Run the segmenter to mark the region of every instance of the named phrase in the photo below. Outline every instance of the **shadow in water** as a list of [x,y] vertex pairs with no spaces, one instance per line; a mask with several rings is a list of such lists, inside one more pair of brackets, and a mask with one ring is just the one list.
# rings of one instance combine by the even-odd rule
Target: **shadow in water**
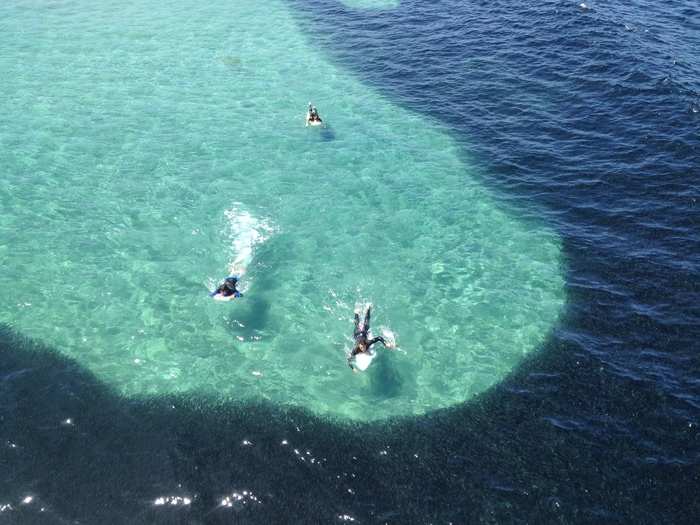
[[[660,322],[651,316],[628,315],[631,291],[646,299],[660,291],[640,288],[644,283],[663,282],[670,306],[696,276],[655,266],[642,258],[631,260],[576,236],[576,230],[563,242],[571,273],[567,275],[569,310],[559,329],[511,375],[491,390],[458,406],[419,417],[366,424],[346,424],[315,417],[300,409],[177,396],[131,400],[122,399],[74,362],[3,327],[0,333],[0,518],[12,523],[208,524],[213,523],[332,523],[353,520],[357,523],[691,523],[700,515],[697,412],[689,407],[699,399],[678,388],[667,364],[676,358],[689,369],[696,365],[676,350],[698,347],[692,328]],[[562,97],[564,112],[541,118],[505,118],[503,98],[518,87],[525,94],[533,82],[526,71],[543,72],[524,59],[520,70],[501,56],[496,68],[513,76],[478,88],[478,77],[491,78],[478,67],[464,67],[464,57],[494,57],[499,45],[522,46],[528,38],[509,43],[504,33],[490,39],[476,30],[483,19],[450,17],[458,35],[467,19],[475,45],[447,46],[417,10],[432,10],[431,4],[408,1],[395,14],[359,13],[327,0],[294,0],[303,16],[312,16],[318,39],[350,43],[334,51],[350,65],[360,51],[367,56],[357,69],[376,67],[365,79],[375,85],[395,86],[389,94],[418,109],[439,90],[452,97],[434,111],[454,129],[491,138],[493,152],[508,152],[492,173],[513,174],[529,169],[544,173],[526,188],[511,191],[569,215],[571,225],[596,223],[577,202],[606,201],[649,187],[607,174],[605,161],[588,175],[607,182],[594,194],[590,183],[575,185],[577,161],[567,180],[567,147],[588,148],[607,156],[613,141],[599,130],[606,121],[586,119],[597,131],[571,140],[568,129],[549,132],[550,123],[582,109],[576,102]],[[680,128],[659,105],[637,103],[636,95],[619,87],[619,97],[603,108],[616,123],[637,122],[643,112],[647,129],[663,129],[655,114],[668,121],[674,137]],[[599,65],[606,55],[568,34],[597,21],[588,17],[558,27],[575,53],[555,53],[551,38],[536,38],[563,65],[568,56]],[[657,381],[647,380],[619,363],[644,349],[658,353]],[[376,393],[389,397],[401,391],[403,380],[378,362]],[[583,97],[578,75],[563,75],[573,83],[558,92],[601,103],[600,82],[592,82]],[[555,154],[532,157],[532,142],[504,143],[500,137],[541,136],[554,145]],[[428,60],[443,50],[456,61],[450,72],[474,71],[447,86],[438,81],[444,60]],[[252,301],[247,322],[256,330],[266,326],[268,305]],[[405,35],[424,34],[422,52],[417,54],[411,38],[394,39],[388,29],[400,25]],[[353,44],[371,29],[386,40],[371,46]],[[446,6],[478,12],[495,4],[450,2]],[[535,19],[541,26],[534,3],[513,26]],[[670,182],[669,169],[636,170]],[[647,142],[643,158],[668,158]],[[612,292],[590,284],[613,275]],[[465,85],[475,104],[465,107],[459,85]],[[561,200],[564,187],[574,186],[570,201]],[[693,164],[676,175],[686,182]],[[546,82],[547,100],[555,94],[552,82]],[[501,2],[503,16],[518,12]],[[641,214],[653,216],[654,207],[643,207]],[[333,25],[341,14],[346,25]],[[624,106],[631,116],[615,112]],[[548,187],[548,176],[560,183]],[[606,226],[615,231],[614,216]]]
[[232,331],[238,336],[249,338],[253,336],[257,336],[264,332],[269,319],[270,303],[259,296],[246,294],[241,298],[235,300],[240,302],[237,306],[236,310],[232,311],[228,318],[228,324]]
[[[493,523],[516,522],[528,523],[643,520],[647,509],[666,509],[669,522],[680,523],[695,495],[696,470],[681,462],[630,461],[645,455],[649,431],[639,424],[621,428],[615,417],[657,406],[659,393],[636,385],[631,396],[619,382],[614,384],[584,357],[557,337],[500,386],[463,405],[424,416],[369,424],[338,423],[315,417],[299,409],[176,396],[131,400],[121,398],[74,362],[5,328],[0,331],[0,464],[0,506],[5,505],[4,516],[16,523],[226,523],[335,522],[347,515],[363,523],[475,522],[488,515]],[[393,396],[401,389],[401,380],[388,363],[378,362],[376,387],[383,396]],[[577,374],[567,389],[552,393],[551,378],[569,377],[574,366]],[[576,415],[562,412],[561,397],[577,401]],[[677,434],[677,450],[690,450],[692,435]],[[656,490],[649,492],[629,479],[652,479]],[[620,467],[601,479],[599,468],[604,463]],[[667,424],[662,415],[656,415],[658,425]]]
[[336,135],[333,129],[330,125],[326,124],[320,129],[320,137],[322,141],[326,142],[330,142],[336,140]]
[[370,373],[371,388],[372,392],[377,398],[388,399],[398,397],[401,393],[403,381],[397,369],[392,364],[385,351],[379,350],[379,353],[374,360]]

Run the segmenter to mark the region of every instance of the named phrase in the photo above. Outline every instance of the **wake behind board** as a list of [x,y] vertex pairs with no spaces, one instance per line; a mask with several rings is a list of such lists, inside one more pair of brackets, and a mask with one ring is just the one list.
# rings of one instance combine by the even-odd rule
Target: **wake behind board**
[[237,275],[240,279],[245,274],[253,259],[255,248],[267,239],[274,229],[264,220],[255,217],[245,210],[240,210],[238,206],[234,206],[233,208],[224,212],[229,223],[231,244],[230,250],[234,257],[233,261],[229,263],[228,271],[230,275]]
[[[234,258],[229,264],[229,278],[235,277],[238,282],[247,271],[253,259],[255,247],[266,240],[273,231],[272,227],[263,219],[256,218],[246,210],[241,209],[241,205],[236,203],[232,208],[224,212],[229,227],[228,235],[231,242],[230,251]],[[247,290],[248,282],[243,282],[243,288],[238,290],[238,293],[231,295],[224,295],[220,293],[209,293],[215,301],[226,302],[242,296]]]

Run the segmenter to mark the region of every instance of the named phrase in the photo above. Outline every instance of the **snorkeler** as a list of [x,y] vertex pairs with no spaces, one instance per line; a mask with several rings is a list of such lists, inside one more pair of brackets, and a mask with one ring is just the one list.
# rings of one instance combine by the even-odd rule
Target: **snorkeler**
[[235,276],[231,276],[226,278],[222,284],[214,291],[210,293],[210,296],[215,297],[219,297],[229,299],[237,298],[243,295],[236,287],[239,279]]
[[313,125],[319,125],[323,122],[319,115],[316,107],[309,102],[308,107],[306,118],[306,126]]
[[354,371],[356,371],[352,361],[358,354],[367,353],[371,353],[370,348],[375,343],[380,342],[387,348],[387,343],[383,337],[378,336],[368,340],[370,326],[371,304],[367,309],[363,324],[360,326],[360,320],[359,313],[355,311],[354,320],[354,329],[353,336],[355,340],[355,345],[352,351],[348,357],[348,366]]

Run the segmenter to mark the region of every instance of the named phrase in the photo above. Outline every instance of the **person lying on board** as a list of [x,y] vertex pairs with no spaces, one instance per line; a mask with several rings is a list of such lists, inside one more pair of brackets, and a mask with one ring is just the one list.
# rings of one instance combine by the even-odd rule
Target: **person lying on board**
[[364,322],[360,326],[360,320],[359,313],[355,311],[354,320],[354,331],[353,336],[355,341],[355,345],[352,351],[348,357],[348,365],[354,372],[356,370],[353,364],[353,360],[358,354],[365,353],[370,353],[371,346],[380,341],[387,348],[387,344],[385,340],[381,335],[368,340],[370,327],[371,305],[370,305],[365,313]]
[[238,277],[236,276],[228,276],[224,281],[216,290],[210,293],[210,296],[214,297],[219,296],[223,298],[231,299],[241,297],[243,294],[237,289]]
[[318,125],[323,122],[319,115],[316,107],[309,103],[308,108],[306,119],[306,126],[313,125]]

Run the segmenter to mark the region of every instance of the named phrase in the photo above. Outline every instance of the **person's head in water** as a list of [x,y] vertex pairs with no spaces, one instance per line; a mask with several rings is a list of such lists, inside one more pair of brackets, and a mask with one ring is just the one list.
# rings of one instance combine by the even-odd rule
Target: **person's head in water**
[[224,282],[224,286],[228,289],[232,291],[236,291],[236,287],[238,280],[236,277],[227,277]]

